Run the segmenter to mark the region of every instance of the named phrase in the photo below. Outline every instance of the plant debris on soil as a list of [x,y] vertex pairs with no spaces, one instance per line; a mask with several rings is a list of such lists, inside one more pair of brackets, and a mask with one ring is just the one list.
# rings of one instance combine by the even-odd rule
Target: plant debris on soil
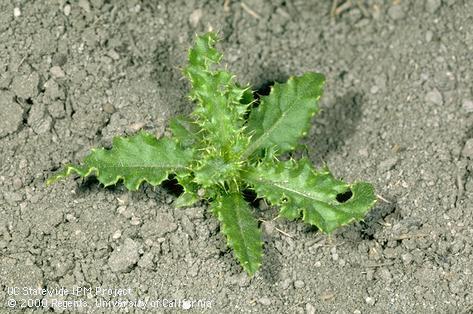
[[[466,313],[473,310],[473,214],[470,208],[473,200],[473,58],[473,3],[465,0],[386,1],[376,0],[352,1],[164,1],[156,2],[87,0],[61,1],[0,2],[0,308],[5,312],[16,310],[97,313],[118,311],[117,307],[127,307],[128,312],[171,312],[192,308],[197,312],[354,313]],[[373,182],[380,200],[363,222],[345,227],[328,237],[307,226],[276,219],[277,209],[255,199],[263,230],[265,255],[262,269],[252,279],[243,273],[220,235],[218,223],[203,202],[192,208],[176,209],[171,205],[176,197],[170,188],[143,186],[140,193],[131,193],[121,186],[104,189],[92,178],[46,188],[45,180],[64,163],[81,161],[91,147],[110,147],[112,136],[134,134],[141,129],[159,136],[166,133],[169,117],[191,113],[193,104],[187,100],[188,83],[181,79],[180,65],[185,66],[188,46],[198,32],[218,30],[227,67],[246,83],[262,88],[312,70],[327,75],[326,91],[321,101],[322,111],[305,138],[306,153],[318,167],[326,162],[334,173],[349,181]]]

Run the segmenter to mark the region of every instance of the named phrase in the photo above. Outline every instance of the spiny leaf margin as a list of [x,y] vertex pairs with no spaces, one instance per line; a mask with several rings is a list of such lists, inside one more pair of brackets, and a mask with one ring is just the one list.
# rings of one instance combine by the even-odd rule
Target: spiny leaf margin
[[112,149],[108,150],[103,148],[97,149],[93,149],[89,155],[85,158],[82,165],[75,165],[69,164],[63,170],[47,180],[47,186],[74,173],[82,177],[87,177],[93,174],[105,186],[115,185],[121,179],[128,190],[137,190],[142,182],[147,182],[154,186],[158,185],[169,176],[170,173],[174,173],[186,170],[193,158],[193,150],[189,149],[182,149],[175,141],[168,138],[157,139],[154,135],[145,132],[141,132],[133,136],[127,137],[115,137],[113,141]]
[[[327,168],[317,172],[306,158],[298,161],[293,160],[277,162],[265,161],[253,167],[248,167],[243,176],[244,180],[253,187],[259,197],[268,199],[271,203],[280,207],[280,216],[290,219],[296,219],[302,216],[304,222],[317,226],[322,232],[330,233],[337,228],[346,224],[363,219],[365,214],[375,203],[376,199],[372,185],[367,183],[360,183],[348,184],[334,178]],[[337,195],[350,191],[353,193],[348,201],[342,203],[337,201]]]
[[243,198],[240,193],[233,193],[219,196],[211,205],[212,210],[221,224],[221,232],[226,235],[228,247],[232,248],[235,256],[247,273],[251,276],[260,268],[263,254],[262,245],[263,245],[261,231],[256,220],[251,212],[248,204]]

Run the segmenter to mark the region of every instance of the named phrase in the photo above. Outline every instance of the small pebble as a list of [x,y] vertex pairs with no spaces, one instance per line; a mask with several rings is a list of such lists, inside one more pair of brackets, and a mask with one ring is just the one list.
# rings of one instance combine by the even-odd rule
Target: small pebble
[[467,140],[462,150],[462,156],[468,158],[473,159],[473,138],[471,138]]
[[259,299],[259,303],[263,305],[267,306],[271,305],[271,300],[267,297],[263,297]]
[[90,6],[89,2],[86,0],[79,0],[78,3],[78,4],[85,12],[89,13],[91,9]]
[[369,305],[373,306],[375,303],[376,302],[374,298],[370,297],[366,297],[365,300],[365,302]]
[[333,253],[332,256],[332,260],[334,261],[338,261],[339,260],[339,256],[338,253]]
[[312,304],[308,303],[306,305],[306,313],[309,314],[314,314],[316,313],[316,309],[315,308]]
[[139,217],[133,216],[130,221],[130,224],[136,226],[141,224],[141,219]]
[[314,264],[314,266],[318,268],[319,267],[321,267],[321,262],[320,261],[316,261]]
[[300,289],[304,287],[305,285],[305,283],[304,282],[300,280],[296,280],[294,283],[294,287],[297,289]]
[[425,37],[426,42],[431,42],[433,38],[433,32],[429,30],[429,31],[426,32]]
[[394,20],[399,20],[404,18],[405,14],[401,6],[399,5],[392,5],[388,10],[388,15]]
[[120,238],[122,234],[121,230],[118,230],[114,232],[112,236],[112,239],[116,240]]
[[464,99],[466,100],[463,100],[462,104],[462,108],[468,113],[472,113],[473,111],[473,101],[468,99]]
[[21,179],[19,178],[14,178],[13,181],[13,187],[17,190],[23,187],[23,183]]
[[424,100],[428,103],[434,104],[437,105],[442,105],[443,103],[443,97],[441,93],[436,89],[434,87],[434,89],[428,92],[425,96]]
[[376,94],[379,90],[379,87],[375,85],[371,87],[370,91],[372,94]]
[[76,220],[75,216],[73,214],[69,213],[67,215],[66,213],[65,219],[70,222],[72,222]]
[[67,16],[69,16],[71,12],[71,6],[68,4],[66,4],[63,9],[64,14]]
[[51,75],[55,78],[61,78],[65,77],[65,74],[61,67],[57,66],[52,66],[50,70]]
[[15,7],[13,11],[13,13],[14,17],[18,17],[21,16],[21,11],[19,7]]
[[108,51],[108,56],[114,60],[119,60],[120,56],[119,55],[115,50],[112,49]]
[[197,9],[193,11],[189,17],[189,23],[194,27],[196,27],[198,24],[201,18],[202,18],[203,12],[201,9]]
[[103,107],[104,112],[111,114],[115,112],[115,108],[114,107],[111,103],[108,102],[104,104]]
[[397,163],[398,162],[398,158],[396,157],[391,157],[379,163],[378,168],[379,171],[383,173],[393,169]]
[[441,4],[441,0],[426,0],[425,4],[425,8],[428,12],[432,14],[440,8]]
[[361,311],[357,309],[358,310],[354,310],[353,314],[361,314]]

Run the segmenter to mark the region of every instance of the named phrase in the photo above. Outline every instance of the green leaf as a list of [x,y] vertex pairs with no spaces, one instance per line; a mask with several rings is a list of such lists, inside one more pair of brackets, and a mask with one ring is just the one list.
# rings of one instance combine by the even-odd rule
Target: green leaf
[[325,79],[322,74],[309,72],[299,77],[292,77],[284,84],[275,83],[269,95],[261,97],[261,102],[259,107],[252,111],[249,117],[247,130],[252,136],[252,141],[243,155],[243,158],[248,158],[256,151],[269,148],[275,146],[279,154],[294,149],[301,137],[305,135],[310,126],[311,117],[317,113],[319,108],[317,103],[322,94]]
[[192,119],[187,117],[181,116],[178,116],[171,118],[169,126],[173,134],[173,138],[177,140],[183,147],[190,147],[195,144],[199,141],[199,137],[197,134],[199,130],[198,127]]
[[191,206],[192,205],[199,201],[199,197],[198,193],[199,185],[194,182],[194,178],[192,174],[188,172],[176,174],[176,178],[178,182],[182,187],[184,191],[174,202],[173,204],[178,208]]
[[260,267],[263,253],[261,232],[258,226],[257,221],[253,216],[247,203],[239,193],[233,193],[224,195],[217,198],[211,205],[213,210],[221,224],[221,230],[227,238],[227,245],[233,249],[235,256],[245,270],[249,275],[253,275]]
[[61,171],[47,181],[48,185],[55,182],[60,179],[76,173],[83,177],[86,177],[92,174],[98,178],[99,182],[107,186],[113,185],[123,178],[124,185],[130,190],[134,190],[138,189],[141,183],[145,181],[154,186],[159,184],[168,177],[169,174],[185,170],[192,160],[193,155],[193,151],[189,149],[183,149],[174,141],[167,138],[156,139],[153,135],[143,132],[127,138],[117,137],[113,139],[113,148],[109,150],[103,148],[99,149],[93,149],[91,153],[84,159],[84,164],[79,166],[68,165]]
[[242,127],[245,122],[244,116],[249,105],[248,101],[251,101],[248,87],[240,87],[234,80],[234,76],[229,72],[222,70],[214,70],[213,66],[219,64],[222,55],[214,48],[218,38],[215,33],[208,33],[196,38],[195,45],[189,50],[189,64],[184,70],[185,75],[189,78],[192,86],[190,93],[190,98],[198,103],[193,113],[197,123],[202,129],[206,143],[214,147],[229,150],[237,142],[241,139]]
[[[373,187],[367,183],[357,183],[350,185],[334,178],[326,168],[317,172],[306,158],[299,161],[271,162],[265,162],[253,167],[249,167],[244,176],[245,181],[253,186],[259,197],[264,197],[274,204],[281,207],[280,216],[292,219],[299,218],[302,212],[304,222],[317,226],[321,231],[329,233],[338,227],[363,219],[366,213],[374,204],[376,200]],[[350,190],[352,194],[351,198],[345,202],[337,201],[337,195],[349,192]]]

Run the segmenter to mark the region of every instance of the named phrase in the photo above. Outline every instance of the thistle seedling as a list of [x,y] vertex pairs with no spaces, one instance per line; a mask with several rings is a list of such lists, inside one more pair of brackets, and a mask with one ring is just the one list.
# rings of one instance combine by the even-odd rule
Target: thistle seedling
[[[172,136],[159,138],[144,132],[128,137],[115,137],[112,149],[95,149],[86,157],[81,165],[69,165],[48,180],[48,185],[74,173],[82,177],[93,175],[105,186],[115,185],[120,179],[128,190],[137,190],[143,181],[155,187],[172,175],[183,188],[183,193],[173,202],[176,207],[190,206],[200,200],[207,201],[212,212],[220,222],[222,231],[237,260],[248,274],[253,275],[261,266],[263,252],[261,231],[249,205],[241,193],[249,189],[279,208],[279,216],[293,220],[298,218],[326,233],[351,222],[361,220],[375,202],[374,189],[369,183],[348,184],[333,177],[326,167],[317,171],[307,159],[280,161],[281,155],[292,151],[310,127],[311,118],[318,112],[318,101],[322,94],[325,79],[322,74],[310,72],[298,77],[292,77],[284,84],[276,83],[268,96],[262,96],[256,109],[251,110],[255,101],[251,87],[238,85],[232,73],[216,68],[223,56],[216,50],[217,35],[210,32],[198,37],[188,54],[189,62],[183,73],[191,81],[190,99],[197,104],[190,117],[175,117],[169,122]],[[350,195],[350,199],[338,201],[339,195]]]

